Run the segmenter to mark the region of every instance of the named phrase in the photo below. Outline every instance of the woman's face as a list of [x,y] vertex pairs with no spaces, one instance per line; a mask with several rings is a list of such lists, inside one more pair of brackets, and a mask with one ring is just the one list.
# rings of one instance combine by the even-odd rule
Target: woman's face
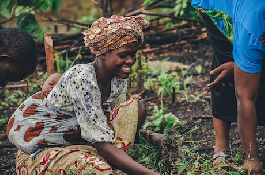
[[105,56],[106,67],[108,68],[108,72],[110,72],[113,76],[117,76],[123,79],[124,79],[128,78],[131,71],[131,67],[135,62],[136,60],[135,55],[137,51],[137,46],[136,42],[134,42],[132,43],[126,44],[119,48],[110,52],[107,52]]

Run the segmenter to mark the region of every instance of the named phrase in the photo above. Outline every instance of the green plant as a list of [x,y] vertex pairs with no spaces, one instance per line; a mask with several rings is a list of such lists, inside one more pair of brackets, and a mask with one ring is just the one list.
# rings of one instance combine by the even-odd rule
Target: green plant
[[[67,170],[66,173],[68,175],[74,175],[79,174],[78,171],[78,169],[72,170],[74,169],[69,169],[71,170]],[[96,175],[96,173],[90,172],[86,172],[85,175]],[[88,165],[87,164],[87,166],[88,166]]]
[[77,54],[77,55],[73,61],[69,59],[68,54],[66,54],[66,58],[64,59],[60,52],[55,52],[54,54],[54,58],[56,70],[57,72],[62,73],[66,71],[73,66],[76,61],[81,59],[82,57],[81,52],[81,48],[80,48]]
[[196,65],[195,67],[195,71],[196,70],[198,74],[201,74],[202,70],[202,66],[200,65]]
[[160,60],[158,65],[149,71],[150,72],[152,77],[150,77],[146,80],[145,85],[146,88],[149,89],[151,88],[157,91],[157,93],[161,100],[161,103],[163,103],[163,99],[164,95],[169,95],[172,99],[172,101],[174,101],[175,95],[174,93],[179,91],[180,86],[179,77],[177,73],[176,72],[168,73],[163,70],[162,65],[163,63],[169,59],[170,58],[165,58],[167,59]]
[[[181,68],[180,71],[181,69],[181,74],[180,81],[182,81],[183,89],[182,94],[183,92],[184,98],[181,99],[184,99],[186,102],[190,103],[197,102],[201,99],[200,98],[203,94],[203,92],[202,92],[195,96],[196,95],[190,94],[189,95],[189,90],[188,86],[193,83],[192,82],[193,80],[191,75],[189,76],[187,76],[187,73],[189,69],[194,65],[192,64],[191,64],[188,69],[185,69]],[[195,67],[196,69],[196,66]]]
[[44,12],[45,10],[49,8],[53,12],[57,11],[58,9],[61,5],[62,1],[60,0],[36,0],[32,1],[28,0],[2,0],[0,4],[0,14],[5,17],[8,18],[12,17],[17,19],[17,26],[22,29],[23,29],[32,34],[35,35],[38,41],[42,41],[43,39],[43,32],[38,23],[35,17],[35,14]]
[[[152,71],[149,67],[145,57],[141,52],[137,52],[136,57],[136,61],[131,68],[131,72],[129,77],[130,83],[135,86],[136,86],[138,75],[141,75],[142,79],[148,74],[151,74],[152,72]],[[141,62],[141,69],[138,68],[139,63],[139,59]]]
[[175,6],[174,8],[175,12],[175,16],[184,16],[188,17],[192,19],[197,19],[198,17],[196,13],[196,11],[191,5],[191,0],[176,0],[175,2]]
[[[161,0],[145,0],[143,4],[145,6],[149,5],[153,3],[161,1]],[[163,0],[166,4],[171,4],[176,0]]]
[[154,108],[152,112],[153,113],[152,117],[151,115],[152,121],[146,122],[143,127],[145,129],[148,127],[153,127],[155,131],[160,132],[167,133],[169,129],[173,127],[178,125],[183,126],[184,126],[184,123],[172,113],[166,113],[165,115],[164,110],[165,110],[163,106],[162,105],[160,110],[159,107],[154,104]]
[[183,91],[184,89],[183,93],[185,97],[183,99],[187,100],[185,101],[189,103],[200,101],[199,100],[203,93],[202,92],[196,96],[192,94],[190,94],[188,93],[188,89],[187,85],[190,84],[191,84],[192,80],[192,76],[188,76],[187,78],[183,80]]
[[178,92],[180,88],[179,78],[177,73],[173,72],[174,73],[165,73],[158,76],[158,81],[160,84],[161,85],[158,91],[158,95],[160,95],[162,99],[164,94],[171,96],[173,99],[173,88],[175,92]]
[[1,126],[7,123],[9,121],[6,119],[0,119],[0,126]]
[[21,104],[27,97],[27,95],[23,92],[19,90],[13,91],[11,92],[7,89],[6,89],[3,94],[4,99],[1,103],[0,108],[1,109],[4,107],[13,106],[17,106]]
[[[194,152],[197,148],[197,146],[194,147],[190,149],[186,152],[183,152],[182,157],[181,163],[180,161],[177,165],[176,163],[176,167],[178,171],[178,175],[182,174],[185,171],[189,168],[190,162],[186,160],[186,157],[188,153],[189,155]],[[198,160],[199,159],[196,159],[194,164],[197,169],[199,164]],[[192,172],[187,172],[190,173]]]
[[240,161],[244,160],[244,152],[242,150],[238,152],[237,153],[233,158],[233,161],[238,163]]
[[141,164],[151,169],[155,169],[158,172],[163,175],[167,175],[171,173],[174,167],[167,159],[163,159],[163,158],[159,149],[152,145],[140,134],[139,135],[139,143],[141,144],[136,145],[133,149],[129,149],[127,152],[132,158]]
[[[176,16],[185,17],[191,19],[196,20],[201,18],[199,13],[191,6],[191,0],[145,0],[143,4],[143,6],[149,6],[153,4],[155,4],[159,2],[161,6],[161,8],[158,8],[152,9],[157,12],[156,13],[160,12],[166,14],[164,13],[173,14]],[[169,27],[175,24],[181,23],[186,20],[170,18],[172,19],[166,23],[165,27]]]

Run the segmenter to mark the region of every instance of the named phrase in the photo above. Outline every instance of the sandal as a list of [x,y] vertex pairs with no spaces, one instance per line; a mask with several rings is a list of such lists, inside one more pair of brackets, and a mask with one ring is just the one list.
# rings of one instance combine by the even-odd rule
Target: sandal
[[[213,160],[214,158],[213,165],[216,166],[220,166],[220,171],[226,171],[224,172],[231,171],[235,171],[237,172],[241,169],[234,164],[233,163],[232,157],[231,156],[231,152],[229,151],[220,151],[222,152],[218,152],[218,153],[213,155]],[[228,173],[223,173],[226,174]],[[222,172],[221,174],[223,174]]]
[[212,163],[215,165],[219,165],[224,162],[226,164],[223,166],[230,166],[233,162],[232,158],[231,157],[231,152],[229,151],[223,151],[219,152],[213,155],[214,162]]

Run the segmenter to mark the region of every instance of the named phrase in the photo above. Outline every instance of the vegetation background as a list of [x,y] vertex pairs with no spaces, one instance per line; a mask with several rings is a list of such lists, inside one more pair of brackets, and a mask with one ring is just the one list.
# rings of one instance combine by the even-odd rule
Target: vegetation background
[[[94,57],[86,57],[91,54],[83,46],[81,31],[85,29],[94,21],[102,16],[108,16],[112,14],[123,15],[145,13],[151,24],[145,35],[146,43],[139,51],[137,55],[137,62],[134,66],[129,82],[128,98],[139,98],[145,101],[147,109],[148,119],[143,128],[155,130],[165,136],[165,150],[161,153],[141,136],[141,144],[134,146],[128,153],[140,163],[165,175],[180,174],[194,175],[199,174],[228,174],[237,175],[243,173],[241,167],[243,155],[236,124],[232,124],[230,140],[234,166],[226,166],[225,162],[218,166],[212,166],[212,159],[214,140],[214,132],[211,118],[210,99],[210,92],[204,89],[209,80],[209,72],[211,60],[211,48],[206,39],[206,33],[199,15],[190,5],[190,0],[78,0],[74,1],[70,0],[0,0],[0,28],[18,27],[24,29],[33,35],[38,43],[40,59],[37,69],[30,77],[17,83],[9,83],[7,87],[0,90],[0,133],[4,134],[8,120],[12,113],[26,98],[40,89],[40,85],[47,77],[47,71],[43,41],[43,34],[49,33],[54,40],[54,55],[56,72],[64,72],[75,63],[84,63],[92,61]],[[15,170],[15,158],[16,148],[4,137],[0,138],[0,174],[13,174]],[[260,126],[257,134],[261,153],[261,160],[265,160],[263,151],[264,145],[264,128]]]

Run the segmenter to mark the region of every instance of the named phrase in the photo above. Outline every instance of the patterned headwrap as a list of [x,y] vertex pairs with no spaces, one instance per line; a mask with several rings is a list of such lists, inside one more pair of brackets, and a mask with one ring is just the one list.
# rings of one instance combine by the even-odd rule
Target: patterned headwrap
[[125,17],[113,15],[111,18],[106,18],[102,17],[93,23],[90,28],[84,31],[83,34],[85,35],[84,40],[86,47],[90,47],[91,52],[98,56],[103,54],[111,50],[120,48],[123,44],[128,44],[135,41],[137,42],[138,46],[142,44],[144,39],[143,33],[143,29],[148,28],[149,22],[145,20],[145,15]]

